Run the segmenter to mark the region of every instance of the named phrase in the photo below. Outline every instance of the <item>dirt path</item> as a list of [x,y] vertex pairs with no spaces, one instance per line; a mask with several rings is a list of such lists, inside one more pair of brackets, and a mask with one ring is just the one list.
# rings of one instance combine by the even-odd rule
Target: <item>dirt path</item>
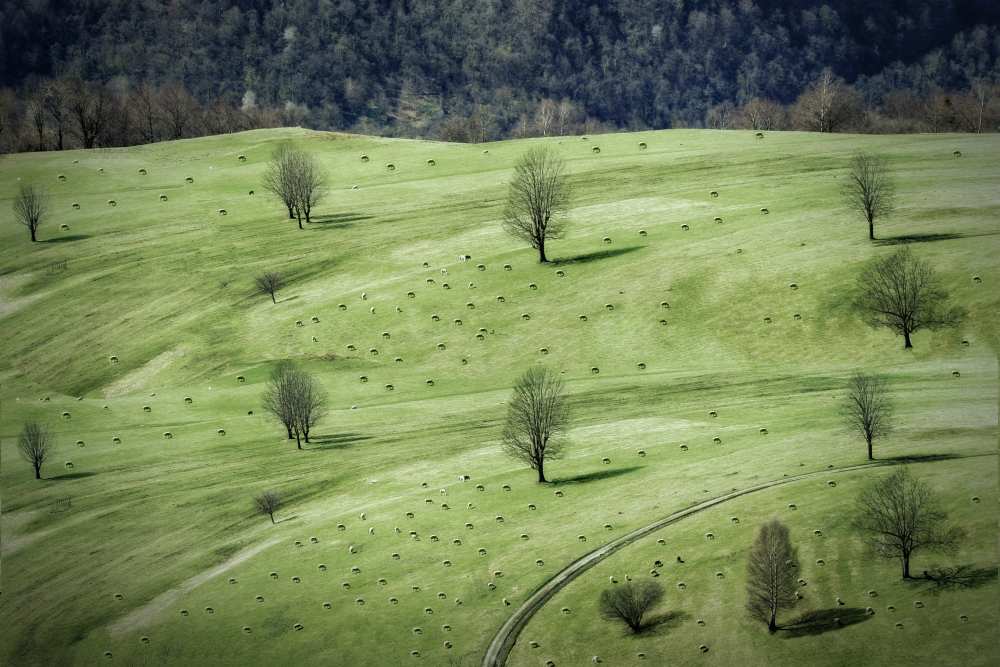
[[[829,476],[862,469],[911,462],[907,461],[876,461],[868,463],[836,469],[811,472],[770,481],[703,501],[686,509],[676,512],[618,538],[579,558],[539,586],[525,602],[518,607],[493,638],[482,661],[482,667],[503,667],[521,632],[537,611],[559,591],[597,563],[636,541],[685,518],[739,497],[760,491],[803,480]],[[976,456],[996,456],[996,452],[955,457],[956,458],[970,458]]]
[[181,597],[199,586],[237,566],[278,542],[278,537],[253,545],[239,552],[229,559],[188,579],[177,587],[166,590],[144,605],[133,610],[110,625],[108,630],[113,637],[118,637],[128,632],[151,624],[160,614]]

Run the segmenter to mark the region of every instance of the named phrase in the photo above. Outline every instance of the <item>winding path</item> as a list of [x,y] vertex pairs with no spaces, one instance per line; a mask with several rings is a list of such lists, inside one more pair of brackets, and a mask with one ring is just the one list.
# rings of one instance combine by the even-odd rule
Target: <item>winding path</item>
[[[742,496],[793,482],[868,468],[915,462],[903,460],[886,460],[833,469],[828,469],[781,478],[709,499],[669,515],[620,537],[577,559],[538,587],[524,603],[518,607],[493,638],[482,660],[482,667],[503,667],[521,632],[537,611],[559,591],[594,565],[623,548],[650,534],[687,517]],[[998,455],[994,452],[953,457],[948,459]]]

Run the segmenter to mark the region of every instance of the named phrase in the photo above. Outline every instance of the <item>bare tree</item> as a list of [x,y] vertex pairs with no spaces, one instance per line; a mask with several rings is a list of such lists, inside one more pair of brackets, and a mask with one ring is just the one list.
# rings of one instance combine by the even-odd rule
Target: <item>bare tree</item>
[[286,168],[290,177],[293,205],[300,229],[302,228],[302,219],[304,215],[306,223],[311,222],[311,211],[328,193],[327,174],[314,155],[298,150],[292,150],[286,157]]
[[858,116],[861,104],[856,91],[834,75],[830,69],[826,68],[821,73],[818,79],[809,86],[799,97],[795,105],[795,114],[802,129],[818,132],[834,132],[840,130]]
[[42,104],[53,125],[56,135],[56,150],[63,150],[69,119],[69,113],[67,95],[67,87],[63,81],[55,80],[47,83],[42,89]]
[[559,136],[567,134],[570,128],[575,121],[578,114],[576,107],[569,99],[563,97],[558,106],[556,112],[556,121]]
[[170,138],[179,139],[189,134],[199,115],[199,104],[180,83],[172,83],[164,86],[160,89],[158,97],[158,107]]
[[539,104],[536,113],[535,121],[538,129],[542,136],[548,136],[557,117],[558,109],[556,102],[548,98],[544,98]]
[[136,114],[139,131],[144,143],[151,143],[157,140],[158,134],[157,128],[158,124],[157,91],[149,84],[144,82],[132,92],[129,98],[129,104]]
[[868,224],[869,239],[875,240],[875,225],[876,221],[891,214],[895,206],[895,189],[885,157],[859,151],[851,160],[849,177],[842,189],[842,196],[846,205],[851,209],[863,215]]
[[295,192],[290,164],[290,156],[295,150],[289,143],[281,143],[273,152],[264,174],[264,188],[280,199],[287,209],[289,219],[295,219]]
[[29,229],[32,243],[37,241],[37,231],[48,209],[48,197],[45,191],[41,188],[32,184],[22,183],[13,203],[13,209],[15,220]]
[[256,510],[259,514],[266,515],[270,517],[272,524],[275,524],[274,514],[282,505],[282,500],[278,492],[270,490],[260,493],[254,497],[254,502]]
[[504,451],[510,456],[526,463],[537,473],[539,483],[546,483],[544,468],[546,461],[557,459],[561,455],[562,443],[559,436],[566,426],[569,416],[562,380],[553,372],[543,367],[531,367],[520,377],[514,387],[512,397],[509,403],[502,438]]
[[910,474],[907,468],[900,466],[887,476],[872,483],[858,496],[854,525],[874,553],[879,557],[901,560],[902,578],[910,578],[910,561],[914,553],[925,550],[949,551],[955,549],[965,533],[960,528],[947,526],[947,516],[928,485]]
[[643,580],[635,582],[630,581],[602,591],[600,598],[600,607],[602,615],[609,620],[621,620],[625,622],[633,633],[639,633],[643,628],[643,617],[664,598],[664,590],[661,584],[651,580]]
[[854,304],[868,319],[872,326],[889,328],[904,337],[904,349],[912,349],[911,334],[923,329],[934,329],[957,324],[963,316],[964,311],[960,308],[947,306],[948,294],[941,285],[940,280],[930,264],[918,258],[909,247],[904,246],[890,254],[873,260],[863,271],[858,280],[858,295]]
[[111,111],[111,96],[106,86],[98,83],[85,82],[79,79],[67,82],[67,104],[70,116],[75,123],[74,130],[84,149],[94,148],[105,130]]
[[892,429],[893,406],[889,398],[886,380],[881,376],[858,373],[851,378],[849,385],[849,391],[844,407],[844,416],[847,427],[858,432],[866,439],[868,459],[873,461],[873,440],[886,436]]
[[294,370],[294,365],[286,360],[278,363],[272,371],[262,399],[264,409],[280,421],[285,428],[289,441],[295,437],[293,430],[295,423],[290,375]]
[[548,262],[545,250],[546,240],[561,238],[564,228],[564,223],[560,216],[567,210],[570,196],[570,187],[564,173],[564,161],[550,148],[542,146],[531,149],[519,159],[515,167],[514,176],[510,183],[503,218],[504,229],[511,235],[528,242],[539,254],[539,262]]
[[46,117],[42,95],[38,94],[27,102],[25,113],[26,117],[37,137],[36,148],[37,151],[44,151],[46,148],[45,136],[46,122]]
[[41,472],[42,466],[51,453],[52,447],[50,432],[47,426],[39,422],[29,421],[24,424],[18,439],[18,449],[22,457],[32,465],[36,479],[41,479]]
[[306,443],[310,443],[310,434],[314,426],[328,414],[328,398],[326,392],[316,378],[308,372],[300,370],[295,370],[290,374],[289,379],[292,399],[293,429],[296,435],[298,449],[302,449],[300,435]]
[[799,567],[797,551],[791,544],[789,529],[776,518],[760,526],[749,555],[747,573],[747,609],[753,617],[767,624],[770,632],[777,630],[777,613],[781,610],[793,607],[796,602],[796,575]]
[[778,103],[770,100],[753,97],[740,110],[741,122],[748,128],[754,130],[778,130],[782,128],[786,110]]
[[255,278],[255,285],[258,291],[263,294],[268,294],[272,299],[272,303],[276,303],[276,292],[285,286],[284,278],[280,273],[274,272],[265,272]]

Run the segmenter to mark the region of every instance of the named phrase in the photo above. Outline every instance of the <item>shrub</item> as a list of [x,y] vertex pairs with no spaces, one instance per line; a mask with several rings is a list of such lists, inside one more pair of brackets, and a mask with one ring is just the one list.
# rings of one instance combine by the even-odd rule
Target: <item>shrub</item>
[[606,618],[613,620],[620,620],[626,623],[633,633],[638,633],[643,629],[643,617],[664,598],[664,588],[659,584],[652,581],[642,581],[638,582],[629,582],[604,590],[600,597],[600,607],[602,615]]

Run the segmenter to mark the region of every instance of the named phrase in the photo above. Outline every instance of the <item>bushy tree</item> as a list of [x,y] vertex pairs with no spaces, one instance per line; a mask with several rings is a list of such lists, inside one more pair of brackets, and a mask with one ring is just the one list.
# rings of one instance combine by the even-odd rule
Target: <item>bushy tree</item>
[[621,620],[628,626],[633,633],[639,633],[643,628],[643,621],[647,613],[660,603],[664,596],[664,587],[654,580],[642,580],[640,581],[628,581],[602,591],[600,598],[600,608],[603,616],[611,620]]
[[544,367],[531,367],[519,378],[514,387],[512,396],[508,404],[506,420],[502,436],[503,449],[508,455],[523,462],[536,471],[539,484],[547,482],[544,470],[545,462],[559,458],[562,452],[561,434],[570,419],[562,380],[555,373]]
[[538,252],[540,262],[547,262],[546,241],[561,238],[565,227],[564,215],[569,206],[570,188],[565,172],[564,162],[550,146],[539,146],[526,152],[516,163],[513,177],[509,184],[506,203],[503,214],[504,229],[511,235],[528,243]]

